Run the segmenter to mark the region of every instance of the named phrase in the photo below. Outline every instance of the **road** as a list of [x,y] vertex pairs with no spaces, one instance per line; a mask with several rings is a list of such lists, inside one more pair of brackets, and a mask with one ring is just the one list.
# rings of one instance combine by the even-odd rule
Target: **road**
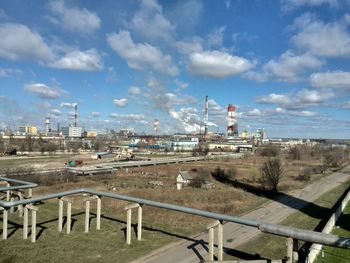
[[[345,182],[350,180],[350,166],[339,172],[337,172],[312,183],[301,189],[291,191],[285,196],[278,199],[278,200],[269,202],[250,212],[241,217],[251,219],[258,219],[267,223],[278,224],[295,212],[318,198],[322,195]],[[207,246],[208,237],[207,233],[203,233],[190,239],[193,241],[183,240],[179,241],[158,249],[150,254],[135,261],[132,263],[168,263],[179,262],[183,263],[202,262],[208,257]],[[233,223],[226,223],[224,226],[224,248],[234,248],[242,244],[255,237],[261,232],[257,229]]]

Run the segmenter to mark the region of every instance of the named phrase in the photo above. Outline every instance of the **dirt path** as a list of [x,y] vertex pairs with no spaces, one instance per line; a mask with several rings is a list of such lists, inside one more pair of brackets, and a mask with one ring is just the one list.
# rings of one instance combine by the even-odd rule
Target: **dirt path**
[[[295,212],[318,198],[322,195],[345,182],[350,180],[350,166],[339,172],[334,173],[310,184],[304,188],[292,191],[285,196],[261,206],[255,210],[244,215],[243,218],[258,219],[267,223],[271,223],[275,224],[279,223]],[[194,262],[202,262],[207,259],[208,253],[207,243],[208,237],[207,233],[203,233],[193,238],[193,241],[181,240],[178,242],[170,244],[153,252],[150,254],[133,262],[134,263],[166,263],[179,262],[183,263]],[[226,223],[224,226],[224,248],[233,248],[243,244],[260,233],[257,229],[233,223]],[[318,216],[310,214],[309,216]]]

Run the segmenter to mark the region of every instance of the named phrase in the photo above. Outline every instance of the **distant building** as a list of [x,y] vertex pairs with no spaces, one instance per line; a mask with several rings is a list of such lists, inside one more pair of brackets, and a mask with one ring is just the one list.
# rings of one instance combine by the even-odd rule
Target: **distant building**
[[95,131],[88,131],[86,137],[89,138],[96,138],[97,136],[97,132]]
[[37,127],[33,126],[20,126],[18,129],[19,133],[23,135],[37,135],[38,132]]
[[176,179],[177,185],[177,190],[181,190],[183,185],[185,186],[190,183],[190,182],[192,178],[192,176],[187,172],[189,171],[180,171]]
[[82,136],[82,127],[62,127],[61,130],[63,136],[68,137],[81,138]]

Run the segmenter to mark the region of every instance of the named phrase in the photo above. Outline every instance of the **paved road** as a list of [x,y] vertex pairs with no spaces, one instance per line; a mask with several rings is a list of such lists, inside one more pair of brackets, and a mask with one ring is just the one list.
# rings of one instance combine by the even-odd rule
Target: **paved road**
[[[345,182],[350,180],[350,165],[341,172],[338,172],[314,182],[302,189],[291,191],[285,196],[275,201],[269,202],[265,204],[253,211],[242,216],[244,218],[261,220],[267,223],[275,224],[279,223],[298,210],[318,198],[325,193]],[[207,259],[208,254],[207,249],[207,243],[208,237],[207,233],[203,233],[193,238],[193,241],[182,240],[159,249],[146,256],[135,261],[132,263],[167,263],[180,262],[184,263],[201,262]],[[238,246],[257,236],[261,232],[257,229],[233,223],[226,223],[224,226],[224,248],[233,248]]]

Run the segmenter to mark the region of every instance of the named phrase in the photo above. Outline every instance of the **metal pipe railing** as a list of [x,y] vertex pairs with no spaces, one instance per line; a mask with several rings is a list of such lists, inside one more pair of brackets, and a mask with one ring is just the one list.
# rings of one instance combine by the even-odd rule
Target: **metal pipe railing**
[[23,189],[34,188],[38,186],[38,184],[21,180],[14,179],[6,177],[0,177],[0,181],[5,181],[13,183],[19,184],[21,185],[6,187],[0,187],[0,191],[14,190]]
[[[341,237],[308,230],[303,230],[285,226],[269,224],[262,222],[258,220],[246,219],[234,216],[225,215],[207,211],[176,205],[159,202],[145,199],[111,193],[109,192],[101,192],[89,189],[76,189],[73,190],[27,199],[9,202],[4,201],[0,201],[0,206],[6,209],[14,206],[31,204],[51,199],[77,194],[90,194],[113,199],[131,202],[169,210],[210,218],[222,221],[231,222],[257,228],[263,232],[285,237],[288,237],[313,243],[336,247],[345,248],[350,249],[350,238]],[[12,179],[11,180],[18,183],[23,181]],[[8,178],[0,177],[0,180],[8,180]]]

